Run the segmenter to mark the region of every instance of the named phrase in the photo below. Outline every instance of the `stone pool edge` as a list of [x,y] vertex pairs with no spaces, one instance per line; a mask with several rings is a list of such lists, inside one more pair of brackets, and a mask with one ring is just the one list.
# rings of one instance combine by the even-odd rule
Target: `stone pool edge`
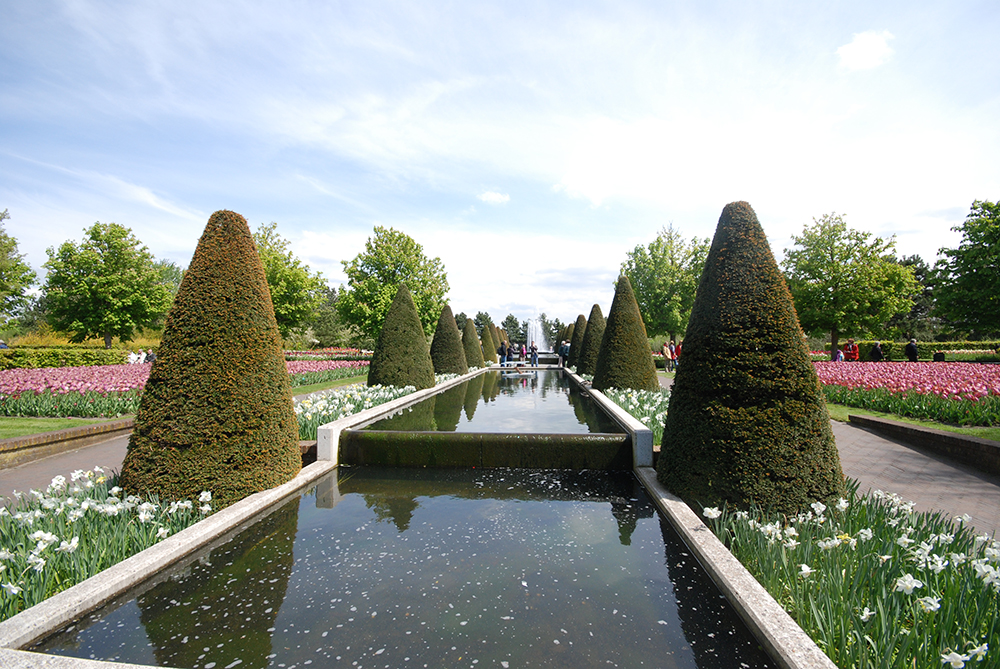
[[592,399],[600,405],[631,437],[633,457],[633,468],[653,466],[653,438],[651,429],[593,387],[584,379],[568,369],[564,369],[567,375],[577,386],[590,395]]
[[[254,494],[202,520],[190,527],[70,588],[43,601],[0,623],[0,667],[72,667],[80,669],[113,666],[117,664],[49,655],[17,650],[36,642],[141,583],[147,579],[277,504],[336,469],[335,463],[319,461],[304,468],[291,480],[274,488]],[[142,666],[118,664],[122,667]]]
[[651,467],[635,467],[634,473],[661,512],[669,521],[757,639],[761,642],[770,657],[784,669],[838,669],[833,662],[744,567],[686,503],[665,489],[656,479],[656,470]]

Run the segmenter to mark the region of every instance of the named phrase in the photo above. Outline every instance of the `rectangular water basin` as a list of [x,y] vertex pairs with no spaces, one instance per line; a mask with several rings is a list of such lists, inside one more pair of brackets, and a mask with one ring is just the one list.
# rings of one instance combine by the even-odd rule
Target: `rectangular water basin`
[[197,669],[337,667],[581,667],[586,666],[720,668],[774,666],[629,472],[355,468],[335,473],[227,541],[203,551],[31,649],[57,655]]

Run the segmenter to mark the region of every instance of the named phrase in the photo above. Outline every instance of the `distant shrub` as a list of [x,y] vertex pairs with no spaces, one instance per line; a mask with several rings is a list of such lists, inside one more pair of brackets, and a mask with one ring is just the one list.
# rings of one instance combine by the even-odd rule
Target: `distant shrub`
[[628,277],[620,275],[617,283],[615,295],[607,320],[594,372],[593,387],[602,391],[608,388],[647,390],[658,390],[659,383],[647,342],[646,331]]
[[576,320],[574,327],[567,363],[568,367],[577,367],[583,340],[587,326],[587,321],[584,315],[580,314]]
[[469,367],[483,367],[485,363],[484,358],[482,345],[476,331],[475,325],[473,320],[467,318],[463,331],[462,338],[463,347],[467,363]]
[[413,386],[418,389],[434,387],[434,369],[425,335],[411,295],[405,284],[400,284],[388,311],[373,352],[368,377],[368,386]]
[[468,372],[468,366],[461,336],[459,332],[450,306],[446,304],[442,309],[430,349],[434,372],[438,374],[452,373],[457,374],[464,374]]
[[594,376],[598,356],[606,325],[605,319],[599,305],[594,304],[587,320],[587,328],[581,346],[576,368],[578,374]]

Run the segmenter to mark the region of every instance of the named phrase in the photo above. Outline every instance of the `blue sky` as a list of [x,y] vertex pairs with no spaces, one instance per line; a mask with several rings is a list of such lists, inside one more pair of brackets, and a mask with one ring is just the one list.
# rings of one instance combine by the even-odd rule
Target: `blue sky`
[[0,208],[11,212],[5,227],[39,271],[47,248],[81,236],[94,221],[129,226],[155,256],[187,265],[209,214],[221,208],[243,213],[253,227],[274,220],[296,254],[335,283],[345,280],[340,262],[357,256],[376,224],[403,230],[445,263],[453,310],[528,317],[541,311],[569,322],[598,302],[606,312],[613,296],[612,283],[627,252],[670,222],[686,236],[711,237],[725,203],[746,199],[755,209],[777,257],[814,217],[841,212],[852,227],[896,238],[899,255],[919,254],[929,261],[960,238],[949,229],[962,221],[974,199],[1000,199],[1000,3],[984,2],[637,2],[212,2],[5,2],[0,47]]

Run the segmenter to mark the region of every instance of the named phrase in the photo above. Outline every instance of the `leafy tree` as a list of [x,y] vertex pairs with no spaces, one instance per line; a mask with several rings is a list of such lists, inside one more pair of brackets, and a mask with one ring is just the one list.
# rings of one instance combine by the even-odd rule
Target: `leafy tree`
[[363,349],[370,350],[374,347],[374,340],[364,337],[356,327],[344,321],[341,317],[336,307],[339,295],[343,290],[338,292],[337,287],[327,287],[322,290],[323,300],[319,306],[312,324],[313,333],[320,347],[343,346],[352,346]]
[[944,257],[935,264],[940,283],[936,296],[938,309],[942,315],[957,326],[968,328],[980,336],[1000,332],[1000,201],[994,202],[975,200],[972,205],[971,210],[965,221],[952,229],[961,232],[963,236],[958,248],[954,249],[943,248],[939,251]]
[[629,278],[646,328],[651,335],[667,334],[672,338],[685,332],[709,246],[709,239],[692,238],[690,242],[686,242],[681,234],[671,225],[660,230],[655,240],[646,246],[638,245],[630,252],[621,267],[621,273]]
[[153,257],[128,228],[115,223],[103,224],[98,222],[85,231],[86,237],[79,246],[68,240],[56,250],[50,247],[47,251],[49,259],[44,265],[48,272],[44,288],[48,301],[50,323],[55,329],[72,333],[71,341],[78,343],[93,337],[103,337],[106,348],[110,348],[114,335],[126,342],[131,339],[136,329],[154,324],[170,306],[171,297],[154,264]]
[[892,316],[910,310],[918,287],[911,268],[898,263],[894,255],[895,239],[871,238],[871,233],[849,229],[841,214],[827,214],[805,227],[801,236],[793,237],[796,248],[786,249],[782,265],[802,327],[808,333],[823,331],[830,333],[831,351],[837,347],[840,335],[845,333],[860,336],[881,328]]
[[793,302],[753,209],[745,201],[727,204],[720,218],[685,337],[683,354],[672,389],[657,468],[659,481],[685,501],[710,506],[723,502],[744,509],[752,501],[788,515],[805,509],[811,501],[835,499],[843,493],[844,483],[839,457],[819,381],[797,321]]
[[918,255],[903,257],[899,262],[903,266],[911,268],[918,286],[918,291],[913,298],[913,305],[908,313],[897,314],[889,320],[888,325],[893,335],[905,340],[913,338],[923,341],[931,341],[942,329],[940,318],[934,315],[937,278],[932,268]]
[[314,320],[323,301],[326,283],[321,274],[313,272],[289,250],[289,242],[277,233],[277,223],[261,224],[253,235],[265,272],[279,329],[283,337],[287,337],[293,328],[300,328]]
[[291,387],[263,269],[245,218],[233,211],[217,211],[209,220],[166,321],[163,339],[143,393],[121,473],[122,487],[131,494],[157,493],[167,499],[195,499],[203,489],[213,493],[213,506],[226,506],[250,494],[282,484],[295,476],[301,467],[297,421],[293,410]]
[[411,295],[406,285],[401,283],[388,310],[373,351],[367,382],[368,386],[378,385],[404,387],[410,385],[419,390],[435,386],[434,368],[428,344]]
[[18,253],[17,240],[5,233],[2,222],[10,218],[6,209],[0,212],[0,323],[5,321],[29,305],[29,299],[25,292],[35,281],[36,275],[29,265],[23,260],[24,256]]
[[492,323],[492,319],[488,313],[480,311],[478,312],[473,320],[478,336],[482,337],[483,330],[490,324]]
[[154,267],[159,275],[160,281],[166,288],[172,299],[178,291],[184,275],[184,270],[178,265],[172,261],[164,259],[154,261]]
[[519,342],[523,340],[520,334],[521,332],[521,325],[519,320],[512,314],[508,314],[502,322],[501,326],[508,336],[508,342],[518,341]]
[[348,289],[338,299],[338,309],[344,320],[356,326],[364,334],[374,339],[378,336],[387,312],[400,284],[405,284],[410,292],[424,332],[428,337],[433,333],[449,287],[443,265],[439,258],[429,259],[424,255],[422,246],[404,233],[391,228],[375,226],[373,236],[368,239],[364,251],[350,261],[342,261],[348,280]]

